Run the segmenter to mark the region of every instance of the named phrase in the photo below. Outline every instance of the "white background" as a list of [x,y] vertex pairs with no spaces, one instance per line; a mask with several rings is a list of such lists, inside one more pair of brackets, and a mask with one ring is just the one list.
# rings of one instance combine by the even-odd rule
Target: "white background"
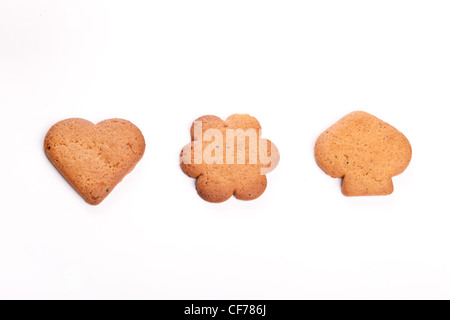
[[[450,298],[450,230],[449,189],[450,27],[450,3],[446,1],[233,1],[100,1],[0,0],[0,105],[1,109],[0,208],[0,298],[296,299],[335,298],[353,299]],[[232,199],[220,205],[204,202],[196,193],[194,180],[184,175],[178,165],[180,149],[190,141],[189,130],[192,121],[206,113],[226,117],[234,113],[248,113],[258,118],[263,127],[263,136],[276,143],[282,155],[279,167],[268,176],[269,184],[264,196],[248,203]],[[146,155],[136,168],[99,207],[88,206],[50,164],[43,152],[43,137],[53,124],[69,117],[82,117],[95,122],[114,117],[129,119],[142,129],[147,141]],[[413,147],[413,162],[404,174],[394,179],[395,194],[387,197],[347,198],[340,193],[340,181],[328,177],[316,166],[312,149],[319,134],[341,117],[354,110],[365,110],[394,125],[408,137]]]

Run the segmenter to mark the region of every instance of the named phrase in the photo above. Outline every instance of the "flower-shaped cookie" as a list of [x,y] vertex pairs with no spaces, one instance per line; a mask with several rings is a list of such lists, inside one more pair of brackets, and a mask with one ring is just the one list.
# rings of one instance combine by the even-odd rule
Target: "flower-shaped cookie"
[[261,138],[261,126],[255,118],[248,115],[234,114],[225,121],[215,116],[204,116],[194,121],[191,130],[192,142],[183,148],[180,157],[182,170],[189,176],[197,179],[197,192],[206,201],[217,203],[227,201],[232,195],[241,200],[253,200],[262,195],[267,186],[266,174],[271,171],[277,166],[280,157],[276,146],[268,140]]

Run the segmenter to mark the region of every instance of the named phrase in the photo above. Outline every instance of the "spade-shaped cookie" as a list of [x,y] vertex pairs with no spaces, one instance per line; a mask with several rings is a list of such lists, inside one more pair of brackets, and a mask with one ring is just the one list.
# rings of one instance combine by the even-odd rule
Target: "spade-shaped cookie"
[[315,148],[315,157],[318,164],[327,174],[335,178],[343,178],[342,187],[343,194],[349,196],[390,195],[394,190],[392,177],[399,175],[408,167],[412,157],[412,151],[411,146],[407,138],[395,128],[372,115],[360,111],[349,114],[328,129],[318,138]]

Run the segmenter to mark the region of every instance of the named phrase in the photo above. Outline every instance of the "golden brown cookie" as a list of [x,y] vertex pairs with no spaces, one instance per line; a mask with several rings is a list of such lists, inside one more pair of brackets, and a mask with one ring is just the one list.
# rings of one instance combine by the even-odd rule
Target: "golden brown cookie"
[[206,201],[217,203],[225,201],[234,195],[237,199],[246,200],[252,200],[257,198],[265,191],[267,184],[266,174],[274,169],[279,161],[279,153],[275,145],[268,140],[261,138],[261,126],[255,118],[248,115],[234,114],[225,121],[215,116],[204,116],[194,121],[191,130],[191,143],[183,148],[180,156],[181,168],[189,176],[197,179],[197,192]]
[[64,177],[87,202],[92,205],[98,205],[110,194],[117,184],[121,182],[124,177],[133,170],[135,166],[142,158],[145,150],[145,140],[139,129],[129,121],[118,119],[107,120],[95,125],[87,120],[79,119],[68,119],[55,124],[47,133],[44,144],[45,152],[48,158]]
[[343,178],[342,189],[343,194],[347,196],[359,196],[390,195],[394,190],[392,177],[399,175],[407,168],[411,160],[412,154],[411,146],[407,138],[400,132],[392,126],[365,112],[353,112],[339,121],[327,130],[318,138],[315,148],[315,155],[318,165],[329,175],[335,178]]

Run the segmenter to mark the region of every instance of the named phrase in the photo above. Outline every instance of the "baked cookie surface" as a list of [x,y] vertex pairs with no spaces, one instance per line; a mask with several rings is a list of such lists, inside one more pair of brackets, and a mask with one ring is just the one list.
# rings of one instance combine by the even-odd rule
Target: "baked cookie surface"
[[400,132],[392,126],[365,112],[358,111],[347,115],[323,133],[318,139],[315,146],[315,154],[316,162],[323,171],[334,178],[343,178],[342,189],[343,194],[347,196],[361,196],[390,195],[394,190],[392,177],[399,175],[407,169],[412,157],[412,148],[407,138]]
[[145,140],[140,130],[130,122],[122,119],[112,119],[101,122],[96,125],[84,119],[67,119],[56,124],[50,129],[45,138],[44,149],[47,157],[63,176],[84,199],[91,205],[98,205],[105,199],[127,174],[131,172],[143,156],[145,149]]
[[280,158],[278,150],[274,144],[268,140],[261,138],[261,126],[255,118],[248,115],[236,114],[231,116],[225,121],[218,117],[209,115],[201,117],[194,122],[191,128],[191,143],[184,147],[180,156],[181,167],[184,173],[193,178],[197,179],[196,187],[200,197],[209,202],[217,203],[224,202],[234,195],[239,200],[254,200],[263,194],[267,186],[266,174],[276,168]]

